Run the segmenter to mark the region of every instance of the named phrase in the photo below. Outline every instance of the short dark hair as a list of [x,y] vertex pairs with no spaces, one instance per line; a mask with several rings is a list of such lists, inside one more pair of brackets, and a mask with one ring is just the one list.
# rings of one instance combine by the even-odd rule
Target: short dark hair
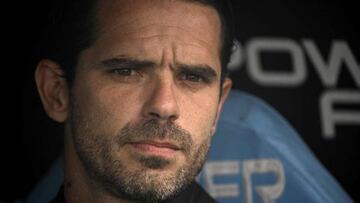
[[[57,62],[63,69],[69,84],[72,85],[74,78],[79,55],[83,50],[89,47],[95,42],[97,35],[97,21],[96,16],[97,0],[53,0],[50,11],[48,27],[46,29],[42,46],[41,57],[51,59]],[[220,18],[221,24],[221,85],[223,80],[228,74],[227,65],[229,61],[233,44],[234,33],[233,35],[232,9],[229,0],[191,0],[189,1],[213,7],[217,11]]]

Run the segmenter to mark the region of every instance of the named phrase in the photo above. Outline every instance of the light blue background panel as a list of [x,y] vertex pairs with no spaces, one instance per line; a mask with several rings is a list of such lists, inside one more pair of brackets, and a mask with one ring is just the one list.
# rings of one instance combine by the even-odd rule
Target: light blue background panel
[[199,182],[205,187],[208,192],[220,202],[225,203],[245,203],[278,202],[287,203],[291,202],[300,203],[309,202],[344,203],[353,202],[336,181],[320,163],[301,139],[297,133],[284,118],[271,107],[258,98],[243,92],[233,90],[224,106],[209,154],[208,160],[198,178]]

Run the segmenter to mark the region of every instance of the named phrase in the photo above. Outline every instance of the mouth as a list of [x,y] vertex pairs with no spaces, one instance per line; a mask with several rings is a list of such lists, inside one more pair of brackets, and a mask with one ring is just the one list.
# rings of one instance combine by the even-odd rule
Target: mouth
[[145,140],[147,141],[143,141],[133,142],[129,143],[135,150],[141,153],[148,155],[156,156],[160,156],[168,158],[174,157],[176,153],[181,150],[181,148],[175,144],[168,142],[149,140]]

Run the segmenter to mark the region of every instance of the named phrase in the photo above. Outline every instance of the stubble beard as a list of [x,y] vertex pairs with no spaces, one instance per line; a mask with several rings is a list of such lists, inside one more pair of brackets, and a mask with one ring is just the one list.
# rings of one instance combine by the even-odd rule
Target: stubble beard
[[[193,181],[205,162],[211,139],[210,135],[198,146],[194,146],[191,134],[180,127],[170,123],[164,125],[160,125],[157,120],[149,120],[139,124],[134,125],[128,124],[119,131],[116,136],[106,136],[97,132],[97,127],[101,119],[94,119],[88,118],[82,115],[73,103],[72,108],[71,121],[72,137],[74,141],[74,147],[89,177],[104,190],[119,198],[143,202],[157,202],[171,198],[180,192]],[[141,166],[134,170],[130,170],[127,166],[126,161],[117,158],[116,155],[119,149],[128,143],[150,139],[171,140],[180,146],[186,161],[174,171],[161,172],[161,170],[173,164],[176,160],[166,158],[159,156],[147,156],[139,154],[130,154],[133,160]]]

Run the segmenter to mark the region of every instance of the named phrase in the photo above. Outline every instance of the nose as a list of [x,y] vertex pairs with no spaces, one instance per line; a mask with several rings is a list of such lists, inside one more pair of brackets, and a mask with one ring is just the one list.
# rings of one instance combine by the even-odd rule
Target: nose
[[144,106],[143,113],[146,118],[150,119],[157,119],[164,122],[168,122],[168,121],[172,122],[176,120],[179,116],[179,109],[175,86],[173,79],[170,77],[157,77],[153,84],[148,86],[150,91],[147,94],[148,96]]

